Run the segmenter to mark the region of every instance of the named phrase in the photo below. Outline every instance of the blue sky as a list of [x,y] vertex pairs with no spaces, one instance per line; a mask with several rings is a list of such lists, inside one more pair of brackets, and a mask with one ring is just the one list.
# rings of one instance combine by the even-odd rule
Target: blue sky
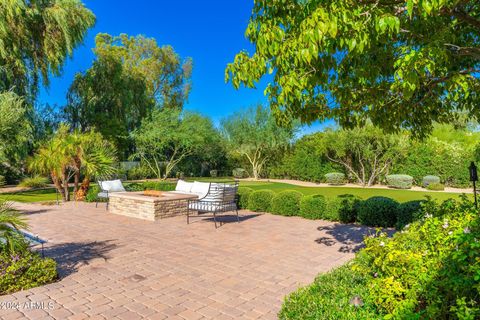
[[[61,77],[53,78],[49,88],[41,91],[39,102],[61,106],[65,104],[67,91],[76,73],[84,71],[90,67],[94,57],[92,50],[96,33],[103,32],[115,35],[122,33],[133,35],[142,34],[156,39],[159,45],[170,44],[181,57],[192,57],[194,64],[192,80],[193,86],[186,109],[200,112],[211,117],[216,122],[237,110],[260,103],[265,103],[266,99],[263,92],[267,82],[262,80],[257,89],[244,89],[236,90],[224,81],[225,66],[234,59],[235,54],[244,49],[253,52],[253,47],[246,39],[244,34],[253,6],[253,0],[224,0],[202,1],[195,0],[169,1],[140,0],[133,2],[129,0],[106,1],[83,0],[87,7],[93,11],[97,18],[96,25],[88,33],[83,45],[75,50],[73,58],[67,62]],[[309,132],[322,126],[321,125],[315,125],[303,131]]]

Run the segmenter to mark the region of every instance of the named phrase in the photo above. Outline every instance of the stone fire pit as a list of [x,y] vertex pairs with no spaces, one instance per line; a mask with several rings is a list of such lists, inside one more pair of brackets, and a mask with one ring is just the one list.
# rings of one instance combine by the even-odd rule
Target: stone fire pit
[[153,221],[160,219],[187,214],[188,199],[196,199],[197,195],[182,194],[167,192],[162,192],[160,196],[144,195],[143,192],[121,192],[111,193],[109,196],[109,211],[114,214],[122,215],[146,220]]

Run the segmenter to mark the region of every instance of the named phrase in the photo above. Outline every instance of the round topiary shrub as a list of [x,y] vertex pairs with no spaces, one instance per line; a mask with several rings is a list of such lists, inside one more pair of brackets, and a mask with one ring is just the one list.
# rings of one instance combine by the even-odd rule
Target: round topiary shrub
[[340,185],[345,183],[345,175],[344,173],[336,172],[331,172],[333,173],[329,173],[325,174],[325,177],[326,183],[334,185]]
[[210,170],[210,176],[213,177],[217,177],[218,175],[218,171],[216,170]]
[[413,183],[413,177],[408,175],[398,174],[394,174],[396,175],[390,175],[386,176],[387,184],[390,187],[400,189],[409,189],[412,187]]
[[440,183],[430,183],[426,188],[427,190],[436,191],[443,191],[445,189],[445,185]]
[[248,204],[247,208],[252,211],[257,212],[270,212],[271,210],[273,197],[275,196],[275,192],[271,190],[258,190],[253,192],[252,192],[249,197]]
[[397,220],[397,215],[399,204],[391,198],[381,197],[372,197],[364,201],[358,202],[357,221],[364,225],[376,227],[392,227],[396,224]]
[[406,225],[411,223],[420,218],[421,214],[421,204],[426,200],[415,200],[413,201],[409,201],[398,205],[397,214],[397,221],[395,225],[395,229],[399,230],[403,229]]
[[310,195],[302,197],[300,204],[300,216],[307,219],[324,219],[327,205],[327,202],[324,196],[316,194],[317,195]]
[[423,176],[422,184],[424,188],[426,188],[431,184],[440,184],[440,178],[437,176],[432,175],[428,175],[424,177]]
[[238,188],[237,197],[237,205],[239,209],[245,209],[248,207],[248,203],[250,196],[251,193],[255,191],[251,188],[247,187],[240,187]]
[[339,197],[335,197],[333,198],[329,198],[326,203],[326,208],[324,213],[322,217],[321,218],[326,220],[333,221],[339,221],[339,212],[341,207],[341,203],[342,201]]
[[232,175],[236,178],[247,178],[249,176],[247,170],[246,170],[242,168],[236,168],[232,170]]
[[349,194],[345,194],[343,195],[339,195],[338,197],[340,204],[338,211],[338,220],[344,223],[354,223],[357,219],[357,209],[358,205],[361,200],[359,197]]
[[301,192],[293,190],[288,190],[277,193],[272,200],[272,206],[271,211],[272,213],[287,216],[295,216],[300,214],[300,202],[303,195]]

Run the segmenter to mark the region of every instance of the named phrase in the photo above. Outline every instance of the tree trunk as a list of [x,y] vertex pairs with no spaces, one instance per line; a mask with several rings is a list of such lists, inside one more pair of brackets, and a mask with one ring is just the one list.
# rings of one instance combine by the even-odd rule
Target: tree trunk
[[78,194],[77,193],[79,189],[80,177],[80,172],[79,170],[75,172],[74,179],[74,191],[73,189],[74,194]]
[[63,187],[57,176],[53,173],[51,173],[52,182],[53,182],[57,190],[61,196],[63,201],[65,201],[65,196]]
[[84,201],[88,191],[90,184],[90,178],[88,177],[84,177],[84,178],[77,192],[76,191],[76,195],[75,199],[78,201]]

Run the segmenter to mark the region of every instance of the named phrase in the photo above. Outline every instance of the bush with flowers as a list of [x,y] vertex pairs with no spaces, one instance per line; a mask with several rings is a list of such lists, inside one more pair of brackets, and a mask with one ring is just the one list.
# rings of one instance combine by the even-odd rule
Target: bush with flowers
[[[339,295],[332,291],[317,289],[332,300],[329,310],[337,308],[336,318],[346,317],[360,319],[382,318],[387,319],[480,319],[480,218],[473,204],[465,198],[461,201],[447,200],[440,205],[430,200],[422,204],[423,218],[407,226],[391,238],[379,230],[376,235],[365,238],[365,246],[347,268],[351,276],[361,277],[366,289],[360,293],[363,304],[357,308],[368,310],[368,317],[362,316],[362,312],[357,312],[351,316],[353,306],[341,306]],[[298,291],[287,297],[280,314],[281,319],[315,319],[308,315],[315,314],[315,318],[334,319],[324,312],[316,313],[315,310],[323,310],[321,303],[304,303],[311,300],[303,296],[313,293],[307,288]],[[356,293],[339,279],[332,278],[327,285],[324,280],[337,271],[320,276],[312,287],[334,288],[345,287],[352,295]],[[370,313],[375,309],[375,316]]]

